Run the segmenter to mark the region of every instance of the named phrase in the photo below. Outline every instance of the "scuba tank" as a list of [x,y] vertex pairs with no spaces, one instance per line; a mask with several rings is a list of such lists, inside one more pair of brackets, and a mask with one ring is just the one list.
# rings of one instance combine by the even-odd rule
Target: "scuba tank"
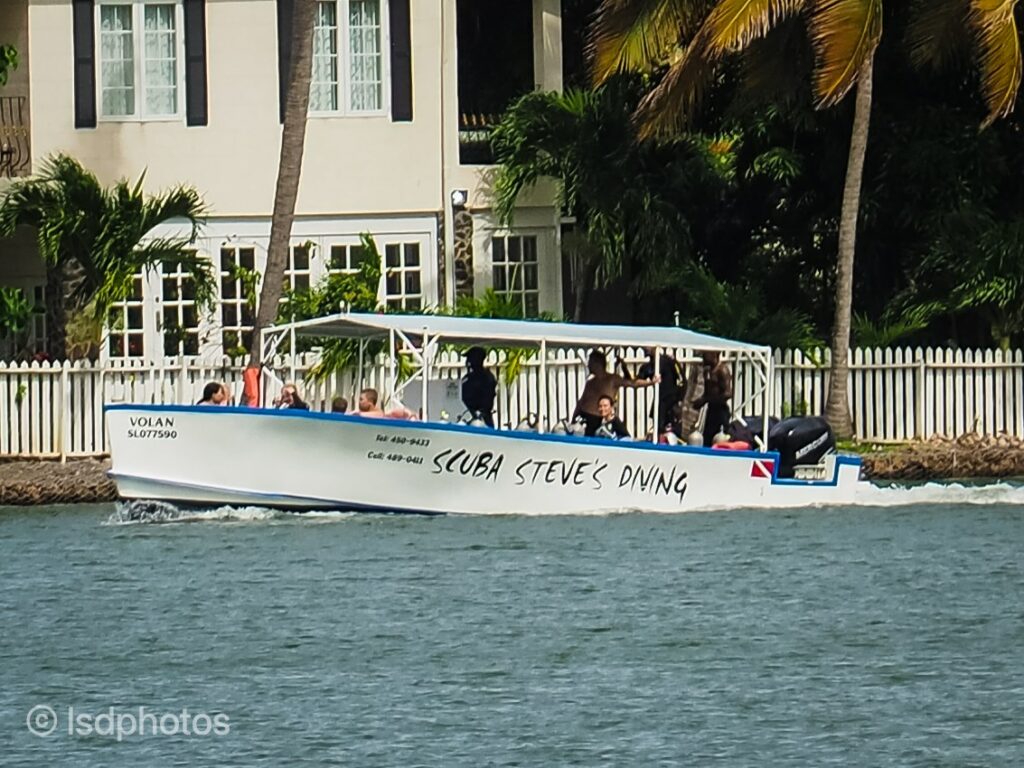
[[472,418],[469,422],[469,425],[475,427],[487,427],[486,422],[482,419],[482,415],[479,411],[475,411]]
[[566,420],[562,419],[557,422],[551,430],[551,434],[556,435],[566,435],[568,432]]
[[439,421],[442,423],[450,423],[451,419],[450,420],[450,415],[447,411],[442,409],[439,414]]
[[704,441],[702,432],[695,430],[690,433],[687,439],[687,445],[695,447],[703,447]]
[[586,428],[586,422],[578,416],[568,427],[569,434],[579,437],[585,436]]
[[530,412],[524,419],[522,419],[516,428],[516,431],[536,431],[538,422],[537,415]]

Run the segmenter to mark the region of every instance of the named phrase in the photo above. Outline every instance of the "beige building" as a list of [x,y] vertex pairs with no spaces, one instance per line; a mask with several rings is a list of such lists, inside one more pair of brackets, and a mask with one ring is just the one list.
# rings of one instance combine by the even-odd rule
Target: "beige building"
[[[310,285],[332,270],[358,267],[360,232],[371,232],[386,262],[380,297],[389,305],[408,309],[442,304],[495,287],[520,299],[529,310],[562,311],[557,213],[550,190],[538,190],[520,205],[512,230],[500,227],[491,211],[485,137],[494,104],[531,88],[561,89],[561,0],[525,0],[507,21],[509,3],[478,0],[321,0],[314,45],[314,80],[289,274],[292,286]],[[3,134],[0,176],[28,175],[48,154],[70,153],[106,182],[142,175],[150,192],[186,182],[200,190],[211,212],[196,246],[220,268],[220,303],[214,317],[198,317],[178,274],[141,275],[136,299],[126,304],[103,349],[104,356],[153,358],[162,354],[221,355],[244,343],[252,314],[243,296],[240,268],[262,270],[268,241],[281,131],[281,74],[289,52],[291,0],[4,0],[0,5],[0,43],[14,43],[23,61],[0,93],[0,130]],[[45,275],[28,236],[1,244],[0,282],[37,291]],[[526,66],[514,67],[507,50],[519,50]]]

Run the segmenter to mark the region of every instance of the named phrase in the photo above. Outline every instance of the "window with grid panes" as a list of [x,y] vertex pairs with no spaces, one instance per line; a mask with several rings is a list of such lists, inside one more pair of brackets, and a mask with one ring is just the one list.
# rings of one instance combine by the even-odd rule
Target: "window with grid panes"
[[381,111],[384,107],[384,59],[382,53],[383,28],[381,0],[321,0],[318,4],[314,35],[313,69],[309,108],[311,112],[343,114]]
[[114,119],[176,116],[180,111],[179,84],[180,2],[146,2],[142,0],[99,0],[96,15],[98,26],[97,38],[100,116]]
[[329,273],[347,273],[357,272],[365,261],[370,257],[370,253],[360,244],[332,244],[329,248],[329,260],[328,269]]
[[112,358],[131,358],[144,356],[144,322],[143,277],[141,273],[132,278],[132,293],[126,301],[117,303],[112,306],[108,318],[108,355]]
[[285,279],[284,288],[296,292],[308,292],[310,288],[310,269],[311,247],[307,244],[291,246],[289,256],[289,261],[285,273]]
[[251,285],[247,286],[247,276],[255,275],[255,248],[251,246],[223,246],[220,252],[220,318],[222,330],[222,347],[225,354],[234,354],[242,348],[248,349],[251,341],[255,315],[255,296],[249,296],[249,289],[258,290],[257,286]]
[[536,317],[539,313],[539,273],[537,237],[533,235],[509,235],[492,237],[492,262],[493,288],[496,293],[506,296],[520,303],[525,317]]
[[163,265],[161,273],[162,318],[162,334],[164,342],[164,355],[199,355],[199,318],[195,300],[195,286],[193,278],[179,264]]
[[420,243],[393,243],[385,245],[384,261],[385,285],[385,303],[389,309],[421,310],[423,303]]

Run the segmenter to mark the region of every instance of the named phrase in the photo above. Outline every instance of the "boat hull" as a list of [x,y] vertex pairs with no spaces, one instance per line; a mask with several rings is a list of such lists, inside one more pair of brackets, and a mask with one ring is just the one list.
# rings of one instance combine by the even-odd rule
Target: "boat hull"
[[115,405],[106,408],[112,463],[111,474],[123,499],[145,498],[187,503],[273,506],[290,509],[354,509],[440,513],[501,514],[565,514],[634,510],[672,512],[723,506],[795,506],[850,503],[858,486],[860,463],[857,457],[829,456],[823,480],[801,481],[779,478],[776,453],[723,451],[489,429],[306,412],[214,407]]

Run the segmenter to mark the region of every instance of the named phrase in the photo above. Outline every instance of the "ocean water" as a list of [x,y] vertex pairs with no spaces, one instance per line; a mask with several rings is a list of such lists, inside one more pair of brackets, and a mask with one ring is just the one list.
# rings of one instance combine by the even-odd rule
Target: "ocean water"
[[568,517],[430,517],[341,514],[288,515],[263,509],[148,510],[140,522],[111,505],[0,510],[0,766],[671,766],[1024,766],[1024,489],[1014,485],[926,486],[907,490],[877,489],[854,507]]

